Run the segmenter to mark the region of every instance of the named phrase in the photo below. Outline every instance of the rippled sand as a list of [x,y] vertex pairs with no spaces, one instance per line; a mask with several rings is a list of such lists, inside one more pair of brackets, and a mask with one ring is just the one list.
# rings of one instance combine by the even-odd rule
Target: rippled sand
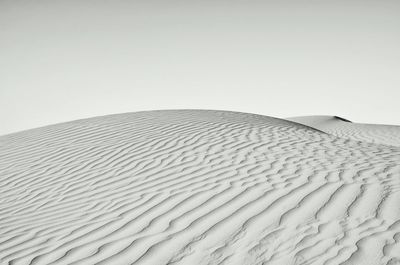
[[[387,142],[386,127],[375,127],[381,131],[375,134],[361,126],[348,124],[328,129],[265,116],[225,111],[172,110],[140,112],[99,117],[54,125],[7,135],[0,137],[0,264],[280,264],[400,264],[400,144],[394,140]],[[391,132],[396,140],[400,135]]]

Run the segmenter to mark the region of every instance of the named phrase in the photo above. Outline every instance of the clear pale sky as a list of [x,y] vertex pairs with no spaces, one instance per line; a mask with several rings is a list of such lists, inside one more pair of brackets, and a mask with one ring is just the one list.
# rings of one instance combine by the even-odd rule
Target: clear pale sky
[[126,1],[118,0],[40,0],[34,1],[0,0],[0,135],[54,123],[101,115],[142,110],[188,108],[242,111],[278,117],[309,115],[337,115],[356,122],[373,123],[400,124],[400,1],[305,0],[287,1],[157,0]]

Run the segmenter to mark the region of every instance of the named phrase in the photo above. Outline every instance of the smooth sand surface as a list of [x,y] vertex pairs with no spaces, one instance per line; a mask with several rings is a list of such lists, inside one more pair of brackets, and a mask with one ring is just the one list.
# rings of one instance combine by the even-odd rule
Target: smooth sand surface
[[0,264],[278,264],[367,264],[400,264],[400,147],[386,142],[386,127],[380,127],[378,134],[365,133],[363,125],[352,131],[352,137],[341,137],[290,121],[257,115],[223,111],[171,110],[128,113],[68,122],[7,135],[0,137]]

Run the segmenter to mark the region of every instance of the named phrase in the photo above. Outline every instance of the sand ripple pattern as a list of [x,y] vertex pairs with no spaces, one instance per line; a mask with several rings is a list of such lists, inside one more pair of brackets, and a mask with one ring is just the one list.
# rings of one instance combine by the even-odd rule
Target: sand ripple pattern
[[0,137],[0,264],[271,264],[400,264],[400,148],[396,147],[340,138],[296,123],[264,116],[223,111],[172,110],[141,112],[107,116],[75,121],[31,130]]

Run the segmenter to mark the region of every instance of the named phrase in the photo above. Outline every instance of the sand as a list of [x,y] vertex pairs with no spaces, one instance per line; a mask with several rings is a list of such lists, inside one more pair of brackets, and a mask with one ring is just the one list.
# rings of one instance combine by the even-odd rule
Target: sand
[[287,118],[288,120],[300,123],[339,137],[360,141],[364,141],[379,144],[391,145],[400,147],[400,126],[389,125],[367,124],[355,123],[339,117],[331,116],[303,116],[299,117]]
[[[0,264],[281,264],[400,264],[400,159],[399,134],[385,126],[366,127],[335,122],[326,128],[258,115],[223,111],[172,110],[129,113],[74,121],[6,135],[0,137]],[[393,133],[395,141],[385,137]]]

